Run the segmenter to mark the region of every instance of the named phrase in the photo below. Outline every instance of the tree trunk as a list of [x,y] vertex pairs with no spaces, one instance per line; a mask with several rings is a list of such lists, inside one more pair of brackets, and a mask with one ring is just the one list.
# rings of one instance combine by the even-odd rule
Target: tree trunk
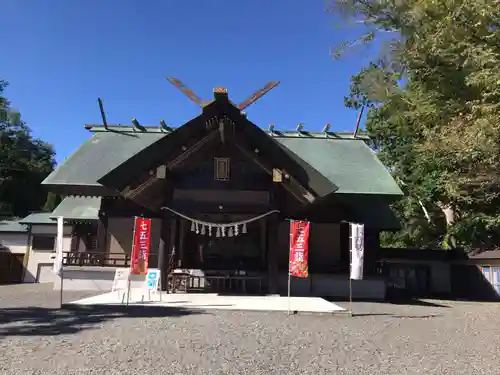
[[[438,203],[438,205],[442,211],[444,215],[446,224],[446,226],[448,229],[455,223],[456,217],[456,212],[455,210],[450,204]],[[453,235],[447,232],[446,236],[445,237],[445,245],[447,245],[447,247],[455,248],[456,246],[456,240]]]

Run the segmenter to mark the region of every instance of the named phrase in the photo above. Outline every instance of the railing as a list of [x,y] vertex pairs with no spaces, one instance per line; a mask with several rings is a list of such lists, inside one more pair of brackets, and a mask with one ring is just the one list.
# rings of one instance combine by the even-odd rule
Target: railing
[[229,274],[223,275],[208,275],[200,276],[187,273],[179,273],[173,272],[168,277],[168,291],[173,293],[178,292],[200,292],[223,293],[264,294],[266,277],[262,275],[233,275]]
[[[63,256],[64,266],[74,266],[113,267],[129,267],[131,258],[130,254],[124,253],[114,253],[95,251],[87,251],[83,252],[65,252]],[[157,263],[157,256],[154,252],[149,255],[149,263],[150,267],[155,267]]]

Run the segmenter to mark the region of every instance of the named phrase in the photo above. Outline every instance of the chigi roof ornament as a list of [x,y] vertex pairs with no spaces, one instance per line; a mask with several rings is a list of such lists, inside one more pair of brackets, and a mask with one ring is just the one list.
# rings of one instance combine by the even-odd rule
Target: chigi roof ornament
[[[275,87],[279,85],[280,81],[271,81],[264,86],[260,89],[256,91],[246,99],[240,103],[235,105],[241,112],[266,94]],[[185,85],[179,79],[171,77],[167,77],[167,80],[181,91],[185,95],[192,101],[199,105],[202,108],[211,103],[213,101],[207,101],[202,99],[191,90]],[[218,97],[223,97],[227,98],[228,94],[227,88],[221,86],[217,86],[213,91],[214,95],[214,100],[217,100]]]
[[[178,79],[173,77],[167,77],[168,81],[177,88],[192,101],[197,104],[202,108],[218,100],[228,100],[228,89],[222,86],[218,86],[213,89],[214,100],[209,101],[203,100]],[[239,109],[242,115],[246,118],[246,112],[242,111],[257,101],[275,87],[279,85],[280,81],[271,81],[263,87],[255,92],[246,99],[238,104],[231,103]],[[110,129],[106,117],[103,105],[101,98],[98,98],[98,102],[104,128],[104,130],[117,130],[115,129]],[[135,131],[146,132],[152,127],[141,125],[137,119],[132,118],[132,129]],[[160,131],[171,132],[172,128],[166,125],[165,120],[160,120]],[[95,125],[87,124],[84,126],[88,129],[92,129]],[[116,125],[110,125],[113,127],[120,127],[120,124]]]

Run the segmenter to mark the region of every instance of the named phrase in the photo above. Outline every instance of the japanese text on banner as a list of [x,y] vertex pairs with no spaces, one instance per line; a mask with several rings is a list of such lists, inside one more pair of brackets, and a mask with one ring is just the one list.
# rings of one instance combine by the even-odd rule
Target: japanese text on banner
[[131,274],[136,275],[143,275],[147,274],[148,268],[148,262],[150,246],[151,219],[139,218],[135,218],[135,225],[132,256],[131,263]]
[[310,227],[310,223],[305,221],[290,221],[290,243],[289,266],[290,275],[295,277],[306,278],[308,277],[308,243]]

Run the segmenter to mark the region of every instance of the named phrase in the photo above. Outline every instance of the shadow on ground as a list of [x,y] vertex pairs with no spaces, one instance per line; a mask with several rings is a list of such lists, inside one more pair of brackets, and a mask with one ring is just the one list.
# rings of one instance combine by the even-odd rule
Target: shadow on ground
[[[358,299],[353,300],[354,303],[361,303],[365,302],[381,304],[396,305],[421,306],[424,307],[429,307],[450,308],[450,306],[445,304],[436,303],[436,301],[426,301],[422,299],[417,298],[405,297],[399,298],[389,298],[383,301],[378,300],[362,299],[358,300]],[[345,303],[350,302],[347,299],[337,298],[324,297],[322,298],[332,303],[341,302]]]
[[195,314],[207,314],[203,311],[196,311],[175,307],[143,306],[100,306],[96,305],[88,306],[67,305],[60,309],[31,307],[21,308],[12,308],[0,309],[0,339],[9,336],[25,336],[74,334],[87,329],[95,329],[104,322],[124,318],[145,318],[178,317]]
[[396,305],[401,305],[418,306],[429,307],[450,308],[450,306],[444,304],[438,303],[436,303],[436,301],[431,302],[416,298],[393,298],[395,299],[390,299],[386,301],[386,303]]
[[404,315],[388,313],[354,313],[353,312],[352,317],[360,317],[381,316],[385,316],[390,317],[396,319],[428,319],[442,317],[444,316],[441,314],[434,314],[412,315]]

